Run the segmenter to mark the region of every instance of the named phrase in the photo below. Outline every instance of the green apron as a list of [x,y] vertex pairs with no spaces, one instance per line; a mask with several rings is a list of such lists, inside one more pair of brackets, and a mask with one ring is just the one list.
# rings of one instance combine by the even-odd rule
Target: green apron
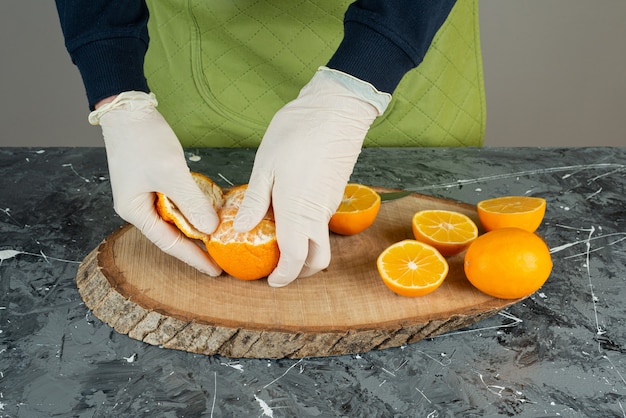
[[[185,147],[257,147],[274,113],[295,97],[321,65],[325,65],[342,39],[344,14],[351,1],[316,0],[149,0],[150,14],[149,26],[150,44],[146,58],[145,73],[150,87],[159,101],[159,109]],[[421,65],[404,76],[386,112],[374,122],[365,140],[364,146],[479,146],[483,143],[485,127],[485,102],[478,22],[478,0],[458,0],[447,20],[437,34]]]

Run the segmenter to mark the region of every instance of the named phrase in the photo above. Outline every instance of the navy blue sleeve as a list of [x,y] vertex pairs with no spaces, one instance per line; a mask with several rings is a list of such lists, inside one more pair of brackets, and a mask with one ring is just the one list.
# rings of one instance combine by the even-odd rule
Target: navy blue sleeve
[[[393,92],[404,75],[421,62],[434,36],[445,20],[456,0],[357,0],[349,6],[344,18],[344,37],[337,50],[327,65],[371,83],[381,91]],[[149,91],[143,70],[144,59],[149,40],[147,26],[149,13],[144,0],[55,0],[68,52],[81,74],[86,91],[90,108],[101,99],[129,90]]]
[[337,50],[328,63],[328,67],[342,71],[369,82],[381,91],[391,93],[395,90],[401,79],[408,71],[418,66],[422,61],[435,35],[448,16],[456,0],[358,0],[350,5],[344,17],[344,36]]
[[135,90],[149,92],[143,69],[144,59],[149,40],[147,31],[148,11],[144,0],[56,0],[57,9],[65,40],[65,44],[73,62],[80,71],[86,91],[90,109],[100,100],[124,91]]

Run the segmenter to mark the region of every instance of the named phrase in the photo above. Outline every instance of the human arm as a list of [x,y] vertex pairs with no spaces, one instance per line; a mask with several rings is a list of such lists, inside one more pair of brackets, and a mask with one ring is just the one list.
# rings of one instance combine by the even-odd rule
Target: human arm
[[319,70],[308,85],[302,89],[298,97],[276,113],[267,130],[257,153],[246,197],[238,214],[235,227],[240,230],[249,229],[259,221],[269,205],[273,205],[281,257],[278,266],[268,278],[271,286],[285,286],[296,278],[311,275],[325,268],[330,262],[330,250],[328,221],[340,203],[344,188],[356,162],[365,136],[372,122],[385,111],[392,93],[404,74],[421,62],[435,34],[450,12],[455,1],[382,1],[359,1],[352,4],[346,14],[344,39],[326,67]]
[[187,218],[200,230],[209,233],[217,226],[217,215],[207,199],[198,188],[190,175],[181,145],[173,132],[156,108],[157,102],[153,95],[146,94],[149,90],[143,72],[143,62],[148,43],[147,28],[148,11],[143,1],[78,0],[57,0],[57,7],[68,51],[80,71],[91,109],[98,109],[90,115],[90,123],[101,125],[107,154],[115,210],[125,220],[136,226],[149,239],[166,252],[210,275],[217,275],[221,271],[202,249],[181,234],[175,227],[161,220],[154,208],[155,192],[162,192],[172,199]]
[[328,67],[341,71],[372,84],[380,91],[393,93],[403,76],[421,63],[429,48],[435,35],[447,18],[457,0],[359,0],[350,5],[344,17],[344,36],[336,51],[327,64]]
[[148,10],[144,0],[55,0],[67,51],[80,72],[87,96],[90,109],[93,110],[99,101],[126,91],[137,91],[150,92],[143,71],[144,59],[149,40],[147,28]]

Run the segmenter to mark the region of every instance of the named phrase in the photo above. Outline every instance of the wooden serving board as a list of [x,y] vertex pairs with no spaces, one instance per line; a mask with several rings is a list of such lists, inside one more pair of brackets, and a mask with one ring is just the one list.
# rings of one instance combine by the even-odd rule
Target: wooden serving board
[[397,296],[384,285],[377,272],[376,259],[383,249],[395,242],[412,237],[411,218],[416,211],[424,209],[447,209],[465,213],[477,222],[475,207],[467,204],[415,194],[383,203],[375,223],[365,231],[353,236],[331,235],[332,261],[327,269],[311,277],[299,279],[284,288],[271,288],[265,279],[254,281],[241,281],[226,275],[215,278],[207,276],[159,250],[134,227],[127,225],[112,234],[87,256],[78,269],[77,286],[84,301],[96,316],[121,333],[150,344],[209,355],[217,354],[230,357],[278,358],[341,355],[400,346],[466,326],[494,314],[519,300],[503,300],[488,296],[475,289],[467,280],[463,271],[463,253],[449,258],[449,274],[441,287],[431,294],[416,298]]

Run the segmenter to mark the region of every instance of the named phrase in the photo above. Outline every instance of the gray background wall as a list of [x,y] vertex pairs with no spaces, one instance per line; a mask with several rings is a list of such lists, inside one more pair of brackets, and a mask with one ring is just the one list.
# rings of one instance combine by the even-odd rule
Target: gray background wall
[[[481,31],[487,100],[487,146],[580,146],[589,145],[626,146],[626,0],[480,0]],[[102,146],[99,128],[91,127],[86,121],[88,110],[79,74],[66,54],[53,1],[5,0],[0,3],[0,95],[2,102],[0,113],[0,146]]]

